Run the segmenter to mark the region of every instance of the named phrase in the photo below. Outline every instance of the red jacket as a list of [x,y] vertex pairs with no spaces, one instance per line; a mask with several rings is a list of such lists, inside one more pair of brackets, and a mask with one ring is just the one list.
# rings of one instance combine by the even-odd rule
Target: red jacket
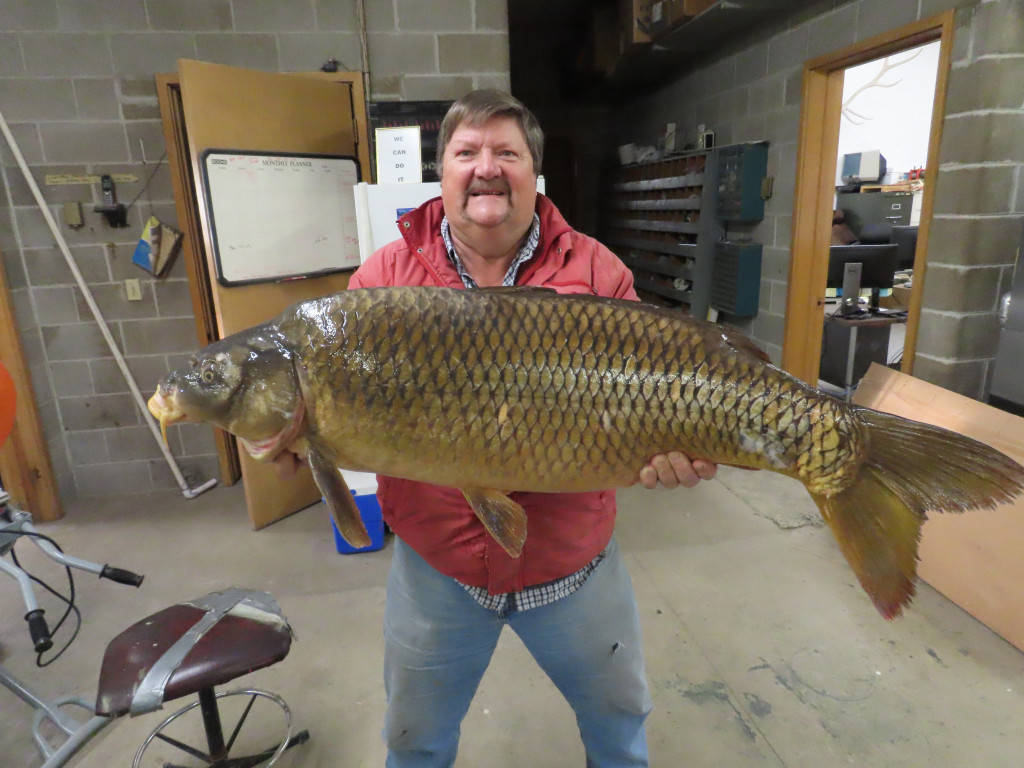
[[[521,558],[511,559],[487,533],[458,489],[378,476],[378,495],[384,518],[391,529],[437,570],[468,585],[487,588],[492,594],[519,591],[525,587],[558,579],[577,571],[603,551],[612,536],[616,511],[614,491],[566,494],[512,493],[511,497],[523,506],[528,516],[528,535]],[[541,221],[540,240],[533,258],[520,267],[516,284],[551,287],[563,293],[585,293],[636,300],[631,273],[614,254],[594,239],[572,230],[549,199],[538,193],[536,209]],[[418,285],[465,287],[447,253],[439,231],[444,211],[439,197],[402,216],[397,223],[403,237],[375,252],[351,277],[349,288]]]

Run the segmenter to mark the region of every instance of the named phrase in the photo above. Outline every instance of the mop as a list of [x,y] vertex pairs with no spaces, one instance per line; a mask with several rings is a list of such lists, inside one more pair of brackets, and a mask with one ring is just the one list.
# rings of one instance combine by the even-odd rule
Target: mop
[[47,224],[72,273],[125,380],[129,387],[138,407],[172,472],[184,496],[191,500],[217,484],[216,477],[194,488],[190,488],[168,447],[163,441],[157,424],[149,412],[144,399],[83,277],[55,220],[32,175],[1,111],[0,112],[0,128]]

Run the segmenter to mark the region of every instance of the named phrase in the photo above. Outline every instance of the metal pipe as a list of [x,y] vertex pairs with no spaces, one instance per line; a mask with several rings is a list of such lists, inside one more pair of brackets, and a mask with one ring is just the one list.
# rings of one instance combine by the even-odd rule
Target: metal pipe
[[191,499],[217,484],[216,477],[194,489],[190,489],[169,449],[163,441],[160,432],[130,371],[83,277],[55,220],[32,175],[1,111],[0,112],[0,128],[44,218],[75,279],[122,374],[149,428],[185,497]]

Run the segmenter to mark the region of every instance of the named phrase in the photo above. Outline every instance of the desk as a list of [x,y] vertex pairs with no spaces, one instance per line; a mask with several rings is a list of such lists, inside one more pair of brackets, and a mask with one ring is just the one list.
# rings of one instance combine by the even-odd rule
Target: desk
[[851,398],[855,382],[864,375],[871,362],[877,362],[883,365],[887,364],[889,333],[892,326],[907,323],[906,315],[884,315],[870,314],[848,315],[826,314],[823,335],[820,378],[842,387],[844,396],[848,402]]

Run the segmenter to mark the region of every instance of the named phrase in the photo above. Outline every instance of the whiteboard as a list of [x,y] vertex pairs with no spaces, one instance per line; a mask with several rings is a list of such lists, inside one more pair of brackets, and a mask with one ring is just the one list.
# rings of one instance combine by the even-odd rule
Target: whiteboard
[[359,166],[356,157],[240,151],[209,149],[202,154],[202,170],[218,280],[225,286],[307,277],[357,267],[360,262],[353,189],[359,180]]

